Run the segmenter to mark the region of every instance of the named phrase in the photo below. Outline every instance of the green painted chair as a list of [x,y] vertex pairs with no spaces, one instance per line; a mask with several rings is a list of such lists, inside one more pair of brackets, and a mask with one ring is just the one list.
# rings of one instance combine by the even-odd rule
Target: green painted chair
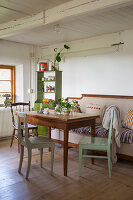
[[[79,143],[79,176],[81,176],[82,162],[82,156],[84,159],[84,166],[86,166],[86,159],[87,157],[92,158],[103,158],[108,159],[109,178],[111,178],[112,163],[111,160],[111,141],[112,131],[112,127],[114,115],[114,110],[112,110],[111,117],[109,132],[108,138],[96,137],[91,137],[85,136]],[[107,152],[107,156],[88,155],[87,154],[87,150],[89,150],[102,151]],[[82,153],[84,150],[84,154]]]

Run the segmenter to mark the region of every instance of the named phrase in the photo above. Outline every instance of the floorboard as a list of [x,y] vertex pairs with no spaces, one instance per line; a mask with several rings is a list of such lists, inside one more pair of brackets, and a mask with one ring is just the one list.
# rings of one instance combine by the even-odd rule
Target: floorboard
[[63,176],[63,153],[62,148],[58,145],[56,145],[55,153],[54,172],[53,176],[50,175],[50,152],[46,149],[44,153],[43,160],[43,169],[40,168],[40,159],[38,150],[34,150],[32,158],[32,164],[28,182],[24,177],[26,172],[27,160],[27,152],[25,151],[24,161],[22,168],[22,174],[19,174],[17,171],[19,159],[19,155],[17,149],[17,142],[14,142],[13,146],[14,147],[10,148],[10,140],[0,141],[0,200],[120,200],[133,200],[133,163],[121,160],[118,161],[116,165],[113,166],[112,179],[108,179],[108,174],[107,161],[100,159],[95,160],[95,164],[92,165],[89,159],[86,168],[82,167],[82,177],[78,177],[78,153],[77,149],[69,148],[68,178]]

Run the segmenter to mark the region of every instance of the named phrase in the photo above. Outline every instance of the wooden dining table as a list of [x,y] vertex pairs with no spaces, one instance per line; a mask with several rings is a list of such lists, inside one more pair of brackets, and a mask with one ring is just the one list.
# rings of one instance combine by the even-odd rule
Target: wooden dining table
[[26,111],[27,117],[27,122],[31,124],[45,126],[49,127],[48,128],[48,135],[50,139],[51,137],[51,128],[53,128],[62,129],[64,132],[64,144],[63,146],[64,150],[64,154],[63,158],[64,162],[64,176],[67,176],[68,156],[68,140],[69,130],[73,129],[87,126],[91,126],[91,136],[95,136],[95,122],[96,118],[99,118],[99,115],[92,115],[81,113],[75,113],[71,114],[68,116],[61,115],[49,112],[51,113],[47,114],[39,113],[36,111],[28,111],[27,113]]

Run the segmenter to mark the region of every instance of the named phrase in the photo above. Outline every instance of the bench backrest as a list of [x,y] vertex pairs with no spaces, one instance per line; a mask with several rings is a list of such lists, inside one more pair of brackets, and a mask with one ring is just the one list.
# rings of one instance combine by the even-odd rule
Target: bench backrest
[[70,101],[75,100],[77,100],[80,106],[81,112],[86,112],[86,110],[87,106],[91,104],[105,106],[115,105],[119,107],[121,115],[121,120],[123,120],[125,115],[128,111],[129,109],[133,109],[133,96],[127,96],[111,95],[102,95],[86,94],[81,94],[83,95],[79,98],[75,97],[68,97],[68,98]]

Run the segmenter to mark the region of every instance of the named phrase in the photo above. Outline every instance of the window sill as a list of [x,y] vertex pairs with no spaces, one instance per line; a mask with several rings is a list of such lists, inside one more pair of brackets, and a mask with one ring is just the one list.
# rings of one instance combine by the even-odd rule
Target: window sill
[[4,106],[2,107],[1,105],[0,110],[12,109],[9,107],[5,108]]

